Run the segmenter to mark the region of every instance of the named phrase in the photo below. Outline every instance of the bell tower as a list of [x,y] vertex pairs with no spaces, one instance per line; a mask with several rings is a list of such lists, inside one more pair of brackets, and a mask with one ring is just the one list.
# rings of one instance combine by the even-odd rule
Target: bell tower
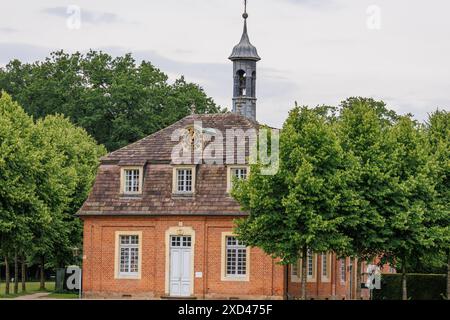
[[232,53],[229,58],[233,63],[233,107],[232,112],[239,114],[256,121],[256,80],[257,76],[256,69],[257,62],[261,59],[258,54],[256,48],[250,42],[247,29],[247,20],[248,16],[247,11],[247,1],[245,0],[245,7],[243,16],[244,20],[244,27],[242,36],[240,42],[233,49]]

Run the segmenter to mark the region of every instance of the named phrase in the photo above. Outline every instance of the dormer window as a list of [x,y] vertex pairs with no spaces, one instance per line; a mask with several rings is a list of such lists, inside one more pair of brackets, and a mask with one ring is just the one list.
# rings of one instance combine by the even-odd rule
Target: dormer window
[[241,168],[233,168],[231,169],[233,177],[237,178],[238,179],[246,179],[247,177],[247,168],[245,167]]
[[177,172],[177,192],[183,193],[192,192],[192,169],[178,169]]
[[247,166],[230,166],[232,167],[228,167],[227,182],[227,193],[231,192],[232,188],[232,184],[234,179],[243,180],[247,179],[249,171],[249,167]]
[[195,166],[180,166],[174,168],[173,175],[173,193],[178,194],[191,194],[195,193]]
[[124,195],[137,195],[142,194],[143,171],[143,167],[126,167],[121,169],[121,193]]

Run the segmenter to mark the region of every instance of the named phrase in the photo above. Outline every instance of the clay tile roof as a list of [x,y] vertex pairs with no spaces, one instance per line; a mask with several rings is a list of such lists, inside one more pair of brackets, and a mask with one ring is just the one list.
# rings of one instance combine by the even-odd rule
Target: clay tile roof
[[119,162],[120,165],[142,165],[148,162],[153,163],[157,162],[164,163],[171,162],[172,148],[180,142],[171,140],[171,136],[174,131],[178,129],[183,129],[194,125],[195,122],[201,121],[204,129],[210,128],[221,131],[225,137],[226,129],[241,129],[246,130],[259,128],[259,123],[240,115],[231,113],[225,113],[223,114],[213,114],[191,115],[184,118],[170,126],[125,147],[111,153],[101,159],[103,163],[114,162]]
[[[195,194],[187,197],[174,195],[172,191],[172,184],[173,166],[171,162],[172,148],[178,143],[171,140],[172,132],[177,129],[192,126],[195,121],[201,121],[203,129],[210,128],[223,131],[224,136],[227,129],[259,129],[258,123],[236,114],[226,113],[228,114],[191,115],[156,133],[112,153],[103,158],[91,193],[79,212],[80,216],[121,216],[190,215],[205,215],[242,216],[246,214],[241,209],[239,204],[227,194],[227,169],[225,165],[210,165],[202,164],[196,166],[196,179]],[[129,165],[144,166],[144,172],[143,191],[142,195],[131,197],[120,194],[120,178],[121,166]]]

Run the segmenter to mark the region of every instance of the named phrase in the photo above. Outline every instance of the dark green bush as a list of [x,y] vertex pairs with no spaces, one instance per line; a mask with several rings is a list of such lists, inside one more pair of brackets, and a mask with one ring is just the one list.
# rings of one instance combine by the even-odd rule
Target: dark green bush
[[[446,275],[436,274],[407,274],[407,285],[408,299],[413,300],[442,300],[446,295],[446,286],[447,282]],[[373,290],[373,300],[402,300],[402,289],[401,274],[383,274],[381,281],[381,290]]]

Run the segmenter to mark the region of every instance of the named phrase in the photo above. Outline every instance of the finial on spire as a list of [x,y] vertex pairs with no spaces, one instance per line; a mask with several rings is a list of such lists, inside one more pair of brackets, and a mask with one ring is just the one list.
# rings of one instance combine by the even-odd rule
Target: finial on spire
[[249,39],[247,27],[247,20],[248,16],[247,11],[247,0],[244,0],[244,12],[243,16],[244,20],[244,26],[242,36],[239,44],[234,47],[231,56],[228,58],[233,61],[236,60],[251,60],[258,61],[261,59],[258,55],[256,48],[251,44]]
[[246,19],[248,18],[247,7],[247,0],[244,0],[244,9],[243,18]]

